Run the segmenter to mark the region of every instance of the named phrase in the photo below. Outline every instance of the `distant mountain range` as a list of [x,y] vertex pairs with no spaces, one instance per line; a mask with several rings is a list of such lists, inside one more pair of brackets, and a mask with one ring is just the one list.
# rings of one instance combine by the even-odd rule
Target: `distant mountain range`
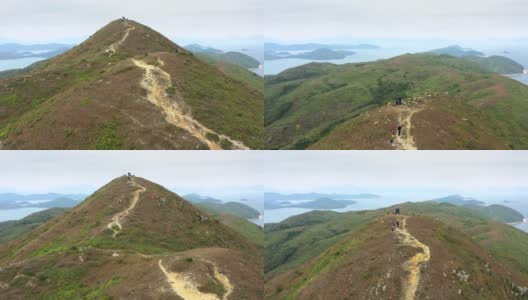
[[191,44],[184,47],[198,56],[206,60],[211,60],[228,63],[234,64],[242,67],[246,69],[254,69],[260,67],[260,62],[256,59],[250,56],[240,52],[231,51],[225,52],[222,50],[197,44]]
[[355,54],[355,52],[346,50],[334,50],[326,48],[320,48],[318,49],[298,54],[291,54],[288,52],[281,52],[265,51],[265,60],[276,60],[281,59],[294,58],[310,60],[333,60],[342,59],[348,56]]
[[[11,193],[5,193],[0,195],[0,209],[12,209],[32,207],[35,208],[54,208],[52,207],[69,208],[75,206],[87,196],[80,194],[60,194],[56,193],[23,195]],[[33,202],[38,201],[40,202]]]
[[444,197],[430,200],[439,203],[448,203],[456,205],[478,205],[480,206],[485,205],[485,202],[480,201],[469,197],[464,197],[460,195],[451,195]]
[[464,197],[460,195],[452,195],[445,197],[431,200],[432,202],[441,203],[446,203],[454,205],[461,206],[465,207],[479,214],[487,217],[491,219],[506,223],[522,222],[524,218],[523,214],[522,214],[514,209],[503,205],[499,205],[495,204],[486,206],[486,203],[472,198]]
[[264,197],[265,201],[303,200],[316,200],[322,198],[327,198],[337,200],[365,199],[371,199],[380,198],[380,195],[366,193],[354,194],[327,193],[314,193],[316,192],[308,193],[304,193],[284,194],[272,192],[265,192]]
[[16,201],[20,201],[43,200],[53,200],[59,198],[69,198],[75,200],[82,200],[87,196],[84,194],[65,194],[57,193],[35,194],[27,194],[5,193],[0,193],[0,201],[7,201],[11,200]]
[[72,45],[62,44],[43,44],[25,45],[13,43],[8,44],[0,44],[0,60],[6,60],[24,58],[32,57],[49,58],[63,53],[67,51],[73,47]]
[[524,72],[524,66],[517,62],[507,57],[494,55],[494,56],[485,57],[483,53],[475,50],[463,48],[457,45],[452,45],[444,48],[433,50],[430,52],[440,55],[448,55],[465,59],[476,63],[480,65],[483,69],[494,73],[505,74],[519,74]]
[[244,219],[256,219],[260,216],[260,212],[249,206],[245,204],[238,202],[231,201],[225,203],[221,200],[213,198],[208,196],[204,196],[197,194],[188,194],[181,197],[194,204],[198,207],[214,215],[230,214]]
[[182,196],[184,199],[192,203],[221,203],[224,201],[208,196],[204,196],[199,194],[193,193],[191,194],[187,194]]
[[369,44],[335,44],[313,43],[289,44],[265,43],[264,45],[265,51],[300,51],[315,50],[323,48],[335,50],[358,49],[376,49],[381,47],[375,45]]
[[294,203],[286,201],[269,201],[265,202],[265,209],[295,208],[318,209],[337,209],[344,208],[348,206],[356,203],[356,201],[350,200],[336,200],[328,198],[320,198],[318,199],[304,202],[300,202]]

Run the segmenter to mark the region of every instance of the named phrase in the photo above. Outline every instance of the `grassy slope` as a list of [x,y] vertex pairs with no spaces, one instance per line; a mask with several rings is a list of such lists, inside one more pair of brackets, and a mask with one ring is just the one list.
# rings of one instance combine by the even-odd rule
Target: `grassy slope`
[[480,214],[488,217],[494,220],[501,222],[507,223],[522,222],[524,216],[517,211],[511,208],[501,205],[492,205],[488,206],[465,206],[468,208],[474,210]]
[[237,232],[249,240],[262,247],[264,243],[264,233],[262,228],[257,225],[250,222],[244,219],[234,216],[230,214],[223,214],[216,216],[220,221],[223,224],[227,226],[233,230]]
[[195,55],[200,59],[206,62],[214,65],[223,72],[227,75],[234,79],[247,85],[258,91],[263,91],[264,87],[263,86],[264,82],[262,78],[256,74],[248,70],[234,64],[226,62],[221,61],[212,56],[205,53],[196,53]]
[[[193,112],[194,117],[212,129],[242,141],[251,148],[263,148],[262,89],[255,89],[256,84],[248,75],[235,68],[231,73],[234,80],[215,67],[202,62],[158,33],[143,25],[130,21],[136,28],[116,54],[110,57],[103,50],[122,36],[123,26],[117,20],[99,31],[88,40],[64,54],[44,62],[26,73],[3,80],[0,86],[0,140],[8,139],[3,143],[5,148],[29,147],[71,149],[75,148],[90,149],[135,149],[144,147],[145,142],[151,149],[186,148],[194,149],[202,146],[190,136],[179,138],[184,135],[183,130],[167,126],[157,108],[140,100],[145,94],[139,84],[143,72],[132,65],[130,58],[146,59],[148,53],[157,53],[166,59],[166,70],[170,73]],[[49,135],[48,139],[32,137],[32,134],[39,137]],[[168,60],[173,64],[172,72]],[[108,86],[101,82],[115,84]],[[78,114],[80,118],[70,118]],[[28,73],[31,77],[24,78]],[[243,83],[237,80],[248,81]]]
[[[141,197],[150,201],[139,201],[133,213],[127,220],[117,239],[112,238],[111,231],[106,229],[106,224],[112,215],[128,206],[127,199],[136,188],[127,185],[126,178],[121,177],[101,188],[73,209],[9,243],[0,247],[0,263],[3,267],[13,261],[24,262],[16,266],[10,266],[0,273],[0,282],[10,282],[9,295],[38,295],[40,299],[107,299],[111,289],[118,284],[123,293],[131,290],[123,287],[121,283],[132,284],[128,281],[138,273],[149,278],[144,278],[145,282],[164,283],[158,276],[159,272],[156,259],[151,261],[145,257],[138,257],[135,252],[154,255],[158,254],[170,256],[186,250],[192,250],[187,254],[198,248],[219,247],[230,249],[231,253],[253,265],[260,256],[260,252],[256,246],[241,235],[186,202],[173,193],[158,185],[139,178],[135,180],[148,189]],[[112,258],[111,253],[117,250],[121,253],[120,258]],[[23,288],[31,282],[36,283],[30,291]],[[227,220],[236,227],[238,220]],[[20,278],[14,278],[18,274],[25,274]],[[79,260],[80,256],[84,257],[84,261]],[[154,268],[146,272],[146,268]],[[100,278],[92,278],[98,274]]]
[[[319,64],[314,63],[287,70],[275,76],[266,77],[265,86],[265,117],[266,133],[265,139],[267,148],[305,148],[331,134],[336,127],[354,127],[354,118],[364,111],[383,105],[397,96],[410,97],[420,96],[430,92],[448,92],[453,98],[460,99],[467,105],[466,112],[470,109],[477,111],[482,122],[497,136],[514,148],[528,148],[528,129],[524,112],[528,111],[528,102],[524,101],[528,95],[528,87],[516,81],[486,72],[478,64],[459,58],[426,54],[413,54],[375,62],[343,65]],[[343,135],[336,140],[347,139]]]
[[[265,272],[267,279],[281,272],[301,265],[324,251],[348,234],[355,232],[373,220],[392,211],[392,209],[381,209],[370,211],[342,213],[328,212],[313,212],[293,217],[277,224],[265,225]],[[407,203],[399,206],[406,214],[411,213],[431,217],[454,227],[468,235],[493,254],[496,259],[503,263],[528,275],[528,262],[524,259],[528,254],[528,234],[511,226],[496,222],[467,208],[446,204],[437,204],[429,202],[421,203]]]
[[203,202],[194,204],[201,209],[207,212],[215,215],[222,214],[231,214],[244,219],[254,219],[259,217],[260,213],[256,210],[247,205],[238,202],[216,203],[208,203]]
[[[266,299],[311,299],[319,297],[324,289],[325,299],[341,299],[346,298],[357,299],[370,298],[379,293],[383,285],[383,298],[391,299],[401,295],[401,286],[405,273],[394,266],[400,266],[415,250],[399,246],[389,228],[394,221],[394,216],[389,215],[376,219],[341,239],[312,260],[288,273],[281,274],[266,284]],[[432,258],[422,276],[416,298],[449,299],[458,296],[458,288],[462,290],[462,299],[496,299],[517,298],[511,295],[512,287],[508,280],[522,284],[526,284],[528,276],[517,274],[512,277],[509,271],[499,265],[477,244],[462,232],[446,224],[427,217],[413,217],[408,218],[407,226],[417,239],[431,247]],[[450,274],[446,274],[446,269],[463,270],[472,276],[470,284],[461,284],[447,278]],[[392,275],[387,277],[388,272]]]
[[64,212],[67,209],[61,208],[51,208],[42,211],[31,214],[27,216],[22,219],[14,221],[10,221],[0,222],[0,243],[2,243],[15,239],[20,236],[29,232],[35,228],[41,225]]

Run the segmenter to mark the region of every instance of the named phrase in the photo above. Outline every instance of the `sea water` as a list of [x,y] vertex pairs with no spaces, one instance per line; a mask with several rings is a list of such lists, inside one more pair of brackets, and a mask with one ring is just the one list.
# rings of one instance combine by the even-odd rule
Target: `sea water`
[[4,210],[0,210],[0,222],[12,220],[18,220],[23,218],[33,213],[44,210],[47,208],[26,207],[25,208],[9,209]]
[[[366,210],[372,210],[387,207],[399,203],[408,201],[408,198],[394,197],[379,197],[381,198],[369,199],[353,199],[356,203],[349,205],[344,208],[334,209],[316,209],[306,208],[288,207],[276,209],[265,209],[264,214],[264,223],[278,223],[290,217],[315,210],[325,210],[339,212],[357,211]],[[308,200],[293,200],[295,201],[287,200],[292,203],[300,203],[310,201]],[[420,199],[415,199],[416,201]]]
[[38,61],[45,59],[46,58],[36,57],[29,57],[27,58],[14,59],[6,60],[0,60],[0,71],[2,71],[14,69],[19,69],[24,68]]
[[[275,75],[287,69],[313,62],[317,62],[321,63],[326,62],[336,64],[340,64],[364,62],[375,61],[381,59],[386,59],[408,53],[412,53],[421,51],[423,50],[398,47],[381,47],[383,48],[369,49],[344,49],[346,50],[355,52],[355,54],[346,57],[342,59],[332,60],[312,60],[292,58],[273,60],[266,60],[264,66],[264,75]],[[295,54],[292,50],[291,54]]]

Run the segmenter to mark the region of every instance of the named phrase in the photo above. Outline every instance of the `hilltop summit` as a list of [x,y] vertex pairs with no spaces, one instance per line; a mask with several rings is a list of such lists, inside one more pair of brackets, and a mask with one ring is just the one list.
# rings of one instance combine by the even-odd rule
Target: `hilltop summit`
[[0,81],[0,141],[3,149],[243,149],[263,147],[262,134],[263,112],[262,91],[240,80],[242,74],[252,74],[240,68],[236,79],[215,66],[198,59],[191,53],[150,28],[134,21],[121,19],[112,22],[98,31],[80,45],[61,55],[40,63],[23,73]]
[[120,177],[101,188],[73,209],[53,219],[27,234],[0,247],[0,294],[12,298],[29,298],[37,294],[52,298],[67,295],[83,297],[90,295],[118,297],[165,298],[186,299],[193,295],[210,299],[226,299],[229,295],[235,299],[258,297],[262,292],[261,272],[262,266],[261,251],[258,246],[175,194],[152,182],[141,178],[129,180],[125,177]]

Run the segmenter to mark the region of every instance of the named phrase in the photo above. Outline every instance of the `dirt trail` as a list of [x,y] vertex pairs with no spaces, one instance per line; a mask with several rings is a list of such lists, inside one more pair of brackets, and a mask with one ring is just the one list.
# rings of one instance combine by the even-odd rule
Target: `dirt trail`
[[406,224],[407,217],[403,217],[400,221],[400,228],[397,228],[395,232],[397,234],[401,244],[421,249],[422,250],[409,259],[404,265],[405,270],[409,273],[408,277],[403,286],[404,292],[402,299],[407,300],[411,300],[415,299],[415,295],[417,290],[420,279],[421,266],[430,260],[430,250],[428,246],[422,243],[407,231]]
[[170,285],[174,292],[180,297],[187,300],[222,300],[227,300],[233,290],[233,287],[227,277],[219,272],[216,264],[206,261],[208,263],[212,264],[214,268],[214,275],[217,280],[223,285],[225,291],[222,299],[220,299],[217,295],[209,293],[203,293],[199,291],[198,287],[192,280],[189,276],[184,275],[177,273],[170,272],[164,267],[162,263],[162,258],[158,262],[160,268]]
[[108,53],[110,57],[114,55],[117,51],[117,48],[121,46],[123,42],[127,39],[131,31],[135,29],[135,27],[129,24],[127,22],[122,23],[128,28],[124,30],[126,31],[125,32],[122,38],[118,41],[109,46],[105,51],[105,53]]
[[[185,103],[180,93],[176,89],[174,99],[171,99],[166,92],[168,88],[174,89],[170,75],[159,67],[152,65],[140,60],[132,59],[135,65],[146,72],[141,82],[141,86],[148,91],[147,100],[163,110],[166,115],[167,122],[185,130],[202,142],[206,144],[211,150],[221,150],[222,148],[219,142],[212,141],[207,138],[207,135],[218,136],[220,141],[225,140],[229,141],[232,145],[232,149],[243,150],[248,150],[249,148],[239,141],[234,140],[224,135],[218,133],[208,128],[193,118],[189,108]],[[158,58],[158,64],[163,66],[164,62]]]
[[398,122],[402,127],[402,131],[400,136],[396,136],[394,146],[399,150],[417,150],[417,147],[414,141],[412,134],[412,124],[411,120],[413,115],[423,109],[422,107],[413,107],[407,106],[409,107],[403,107],[399,109],[399,113]]
[[[131,203],[129,207],[123,211],[118,213],[113,216],[111,222],[106,227],[114,232],[112,236],[115,240],[116,238],[118,233],[122,230],[122,226],[119,220],[127,216],[135,207],[142,193],[144,193],[147,189],[144,187],[138,184],[133,180],[129,183],[133,186],[138,187],[138,190],[137,190],[133,192],[133,198]],[[117,227],[118,229],[114,228]]]

